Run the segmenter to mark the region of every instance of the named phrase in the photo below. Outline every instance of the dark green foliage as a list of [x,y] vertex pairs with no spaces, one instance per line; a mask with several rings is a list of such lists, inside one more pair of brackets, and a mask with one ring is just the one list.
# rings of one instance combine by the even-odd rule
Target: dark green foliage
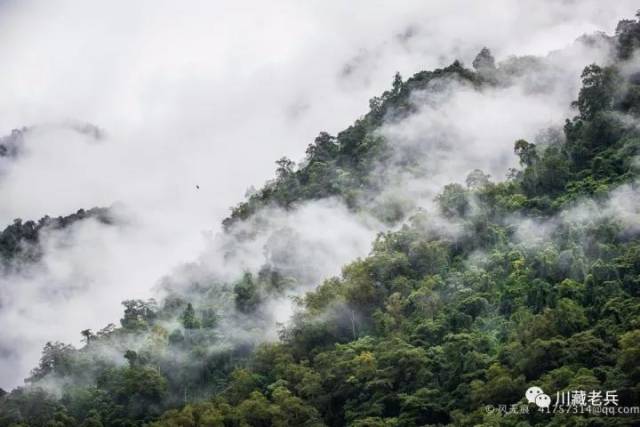
[[41,249],[38,245],[39,241],[39,234],[43,229],[52,230],[61,230],[77,222],[88,218],[92,218],[105,224],[111,224],[113,221],[107,208],[94,208],[86,211],[82,209],[78,210],[75,214],[63,217],[53,218],[46,216],[36,222],[32,221],[28,221],[24,222],[20,219],[14,220],[14,223],[6,227],[0,234],[0,266],[6,268],[12,261],[25,262],[35,262],[42,256]]
[[[634,50],[640,47],[640,20],[634,20],[626,19],[619,22],[616,29],[616,37],[618,46],[618,57],[623,60],[630,59]],[[640,10],[636,15],[636,17],[640,18]]]
[[185,329],[198,329],[200,326],[200,321],[196,318],[196,314],[191,303],[188,303],[187,306],[181,316],[181,320],[183,325]]
[[585,120],[593,120],[597,114],[607,111],[611,109],[616,98],[618,87],[621,82],[616,70],[610,67],[602,68],[595,64],[586,67],[581,75],[583,84],[578,100],[573,103],[578,109],[580,113],[580,117]]
[[253,277],[250,273],[245,273],[242,279],[236,284],[234,289],[236,306],[239,311],[247,313],[254,311],[257,307],[261,298],[259,293],[259,289]]
[[74,425],[65,413],[62,404],[51,394],[39,388],[30,389],[24,388],[20,388],[2,397],[2,410],[0,413],[0,425],[5,426],[46,426],[48,423],[56,418],[66,418],[67,424],[58,424],[70,427]]
[[156,305],[155,301],[127,300],[122,303],[125,308],[123,317],[120,322],[122,327],[125,329],[134,330],[139,330],[146,329],[149,325],[149,321],[155,317]]
[[73,364],[74,350],[73,346],[58,342],[54,343],[48,342],[44,347],[39,365],[32,370],[30,381],[35,382],[49,375],[58,376],[62,377],[71,373],[71,371]]
[[440,195],[437,196],[437,200],[442,214],[448,217],[464,216],[469,211],[469,202],[467,198],[467,190],[459,184],[447,184]]

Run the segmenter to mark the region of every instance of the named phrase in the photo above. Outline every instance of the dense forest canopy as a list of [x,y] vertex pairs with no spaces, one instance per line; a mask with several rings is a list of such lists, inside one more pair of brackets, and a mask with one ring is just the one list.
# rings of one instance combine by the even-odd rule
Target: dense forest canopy
[[[515,139],[512,152],[518,166],[505,171],[506,179],[495,178],[479,168],[470,171],[463,182],[445,184],[427,207],[417,206],[413,198],[388,198],[395,184],[429,176],[422,167],[433,152],[414,145],[394,146],[384,132],[385,126],[401,127],[419,111],[418,99],[437,110],[439,101],[457,89],[476,93],[509,86],[523,75],[545,72],[544,60],[527,57],[496,63],[488,48],[481,51],[469,69],[457,61],[443,69],[419,72],[405,80],[397,73],[389,90],[371,100],[369,112],[336,136],[323,132],[309,145],[299,166],[285,157],[277,161],[276,177],[235,207],[224,223],[224,246],[229,258],[242,257],[251,245],[270,247],[269,261],[254,271],[240,270],[229,276],[191,265],[187,281],[168,279],[163,300],[126,300],[120,325],[108,325],[100,331],[82,330],[84,344],[79,348],[55,341],[45,344],[40,362],[23,385],[0,396],[0,426],[253,426],[592,425],[639,425],[640,414],[615,415],[547,413],[526,402],[525,391],[534,385],[550,393],[578,390],[615,390],[619,406],[638,407],[640,398],[640,203],[638,175],[640,171],[640,73],[634,53],[640,45],[640,20],[621,20],[614,36],[597,35],[590,42],[607,46],[611,54],[604,64],[585,64],[573,114],[561,128],[542,129],[537,140]],[[261,241],[273,222],[272,211],[295,212],[316,201],[344,204],[349,214],[365,216],[384,225],[367,256],[345,265],[341,274],[302,288],[319,277],[294,267],[314,264],[289,246],[296,232],[284,230]],[[38,233],[90,217],[109,222],[108,210],[94,209],[56,220],[16,221],[0,234],[0,254],[4,266],[38,257]],[[293,289],[298,289],[293,315],[267,340],[264,335],[278,305]],[[507,415],[485,409],[517,404],[529,411]]]

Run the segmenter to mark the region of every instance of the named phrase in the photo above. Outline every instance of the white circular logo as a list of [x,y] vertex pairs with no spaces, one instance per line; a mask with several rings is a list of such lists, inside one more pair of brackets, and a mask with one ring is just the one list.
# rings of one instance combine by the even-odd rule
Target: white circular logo
[[533,386],[526,390],[525,396],[527,399],[529,403],[533,403],[536,401],[536,397],[539,395],[544,394],[543,390],[539,387],[535,386]]
[[538,395],[535,399],[535,403],[538,407],[543,408],[547,408],[550,406],[551,402],[551,398],[547,395],[543,393]]

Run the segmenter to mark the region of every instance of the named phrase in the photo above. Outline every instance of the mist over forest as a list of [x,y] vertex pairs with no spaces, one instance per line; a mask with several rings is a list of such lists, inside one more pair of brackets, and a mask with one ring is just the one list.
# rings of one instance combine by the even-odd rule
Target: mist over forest
[[[0,94],[0,303],[0,426],[156,426],[591,426],[640,425],[640,11],[634,3],[497,1],[489,5],[465,1],[312,3],[287,1],[270,6],[249,2],[0,2],[0,50],[3,54]],[[558,411],[558,396],[579,391],[603,393],[605,410]],[[555,408],[535,399],[540,394],[556,401]]]

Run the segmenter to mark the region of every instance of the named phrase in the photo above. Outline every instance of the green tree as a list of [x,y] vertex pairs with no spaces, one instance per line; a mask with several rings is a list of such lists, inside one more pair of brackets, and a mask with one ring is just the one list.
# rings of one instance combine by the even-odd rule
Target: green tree
[[186,307],[181,316],[181,321],[185,329],[196,329],[200,328],[200,321],[197,319],[195,311],[191,303],[188,303]]

